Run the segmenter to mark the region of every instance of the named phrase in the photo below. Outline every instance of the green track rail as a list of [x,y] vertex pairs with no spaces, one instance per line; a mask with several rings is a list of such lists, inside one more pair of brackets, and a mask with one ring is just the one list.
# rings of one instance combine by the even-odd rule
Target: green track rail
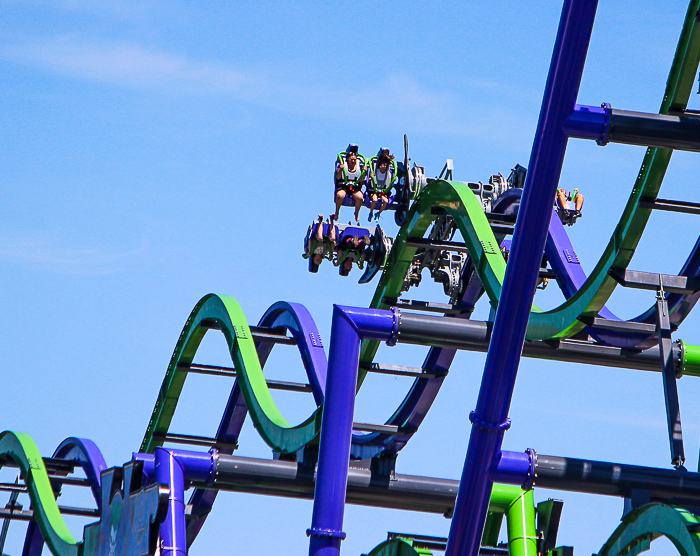
[[629,513],[623,517],[622,522],[601,549],[597,556],[619,556],[634,555],[649,548],[650,543],[663,535],[670,540],[682,556],[700,556],[700,523],[695,516],[683,509],[656,503],[651,503],[643,506]]
[[210,294],[200,300],[191,313],[179,338],[159,393],[156,405],[140,448],[140,452],[151,453],[164,442],[164,436],[168,431],[187,376],[187,371],[205,334],[213,322],[221,330],[226,340],[245,402],[258,433],[271,448],[281,453],[295,452],[313,440],[320,428],[321,410],[317,411],[303,423],[293,426],[282,416],[273,399],[264,377],[248,322],[238,302],[233,297]]
[[35,519],[45,541],[55,556],[81,556],[83,552],[83,543],[76,540],[68,529],[58,507],[50,481],[43,460],[37,447],[32,439],[26,433],[6,431],[0,434],[0,466],[8,457],[19,466],[31,501]]
[[[246,319],[239,305],[233,298],[211,294],[202,299],[191,313],[175,349],[141,448],[146,453],[163,443],[162,436],[167,432],[187,374],[183,368],[191,362],[208,327],[200,325],[205,320],[214,320],[224,333],[235,366],[239,374],[242,391],[253,421],[261,436],[273,450],[283,453],[294,452],[316,438],[320,427],[321,408],[317,409],[307,420],[295,426],[289,425],[276,407],[265,381]],[[421,191],[408,213],[406,223],[400,230],[386,264],[370,306],[374,308],[389,308],[382,301],[384,297],[395,298],[400,296],[404,279],[417,249],[407,245],[408,240],[422,238],[436,217],[433,208],[443,209],[452,216],[468,249],[476,270],[492,306],[497,307],[505,273],[506,264],[485,214],[477,198],[464,183],[435,180]],[[612,269],[621,270],[627,267],[640,240],[652,210],[640,207],[641,200],[656,199],[672,153],[669,149],[649,148],[647,152],[627,205],[608,245],[594,270],[577,293],[557,308],[544,312],[533,306],[526,335],[529,341],[571,337],[585,326],[579,318],[596,316],[612,294],[617,284],[607,273]],[[694,0],[690,4],[670,73],[660,113],[665,114],[686,109],[700,58],[700,25],[695,16],[700,5],[700,0]],[[361,350],[358,389],[363,382],[368,365],[373,361],[379,346],[378,341],[364,341]]]

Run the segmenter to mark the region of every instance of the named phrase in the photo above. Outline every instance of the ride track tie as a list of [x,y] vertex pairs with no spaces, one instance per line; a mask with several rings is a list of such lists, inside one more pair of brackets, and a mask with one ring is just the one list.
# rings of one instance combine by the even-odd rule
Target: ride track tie
[[675,212],[700,215],[700,203],[662,199],[641,199],[639,203],[639,207],[648,209]]
[[[197,364],[178,364],[175,369],[180,372],[191,372],[197,374],[202,374],[214,376],[237,377],[236,369],[230,367],[226,367]],[[266,380],[267,385],[270,389],[299,392],[312,392],[311,384],[284,381],[271,380]]]

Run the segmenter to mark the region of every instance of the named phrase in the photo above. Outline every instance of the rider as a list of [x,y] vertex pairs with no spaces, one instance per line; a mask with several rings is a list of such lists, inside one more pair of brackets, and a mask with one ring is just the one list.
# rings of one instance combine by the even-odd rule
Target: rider
[[341,276],[347,276],[352,268],[353,261],[357,263],[359,268],[363,269],[365,258],[365,250],[371,241],[368,236],[359,237],[352,235],[345,235],[337,245],[337,256],[334,265],[340,267],[339,272]]
[[557,188],[557,203],[559,208],[563,210],[567,210],[567,201],[573,201],[575,204],[576,215],[577,217],[581,216],[581,211],[584,201],[584,196],[576,189],[575,189],[567,194],[566,190],[562,188]]
[[370,196],[370,213],[367,221],[371,223],[375,207],[379,201],[378,209],[375,219],[379,219],[381,214],[387,207],[389,203],[389,197],[392,187],[396,180],[397,176],[397,166],[393,155],[391,155],[389,149],[384,148],[380,148],[376,156],[370,160],[370,182],[368,188],[368,193]]
[[304,258],[310,258],[309,271],[315,274],[324,258],[332,260],[337,241],[336,232],[336,227],[334,223],[334,215],[330,216],[328,228],[328,233],[324,234],[323,214],[319,214],[317,224],[309,226],[307,233],[307,240],[305,248]]
[[354,202],[355,209],[354,213],[356,224],[359,224],[359,212],[365,197],[362,192],[362,188],[366,181],[367,171],[367,165],[365,157],[358,153],[358,146],[354,144],[349,144],[346,151],[339,153],[334,176],[336,190],[335,197],[335,210],[334,219],[339,220],[339,211],[344,199],[347,195],[351,196]]

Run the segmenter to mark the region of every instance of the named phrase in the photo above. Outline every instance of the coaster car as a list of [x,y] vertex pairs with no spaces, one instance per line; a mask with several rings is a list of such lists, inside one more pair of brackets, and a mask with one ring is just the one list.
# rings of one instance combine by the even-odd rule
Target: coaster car
[[[317,220],[308,227],[306,235],[304,239],[304,252],[301,257],[309,260],[309,272],[313,273],[317,273],[321,261],[315,261],[314,254],[321,255],[322,258],[332,261],[335,253],[329,238],[331,230],[330,224],[326,223],[320,224]],[[316,236],[319,224],[323,226],[322,232],[323,242],[319,242]],[[338,226],[334,225],[336,239],[339,235]]]
[[580,211],[577,211],[575,207],[575,202],[570,200],[566,202],[566,206],[567,207],[563,208],[556,202],[556,210],[559,217],[563,225],[567,225],[570,226],[574,225],[578,218],[582,216]]
[[[336,248],[337,248],[336,257],[334,263],[339,269],[340,276],[348,276],[350,268],[346,269],[344,264],[347,259],[351,259],[360,269],[364,269],[364,254],[366,247],[370,242],[371,235],[373,230],[367,228],[355,226],[338,224],[340,234]],[[355,247],[342,250],[343,245],[350,238],[355,238],[361,242]],[[342,254],[339,252],[343,250]]]
[[383,269],[393,244],[393,239],[385,234],[380,226],[376,226],[374,233],[371,237],[370,243],[365,250],[365,260],[367,267],[365,271],[357,283],[363,284],[370,282],[379,271]]

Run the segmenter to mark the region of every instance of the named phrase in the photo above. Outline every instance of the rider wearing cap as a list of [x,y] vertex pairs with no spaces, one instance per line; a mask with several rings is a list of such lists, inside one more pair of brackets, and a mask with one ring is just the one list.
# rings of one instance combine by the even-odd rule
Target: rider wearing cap
[[336,188],[335,197],[335,219],[339,219],[339,211],[346,196],[350,195],[354,201],[355,211],[354,215],[356,223],[359,224],[359,212],[365,197],[362,192],[362,187],[366,181],[367,169],[366,159],[358,151],[358,146],[353,144],[349,144],[346,151],[339,153],[334,178]]

